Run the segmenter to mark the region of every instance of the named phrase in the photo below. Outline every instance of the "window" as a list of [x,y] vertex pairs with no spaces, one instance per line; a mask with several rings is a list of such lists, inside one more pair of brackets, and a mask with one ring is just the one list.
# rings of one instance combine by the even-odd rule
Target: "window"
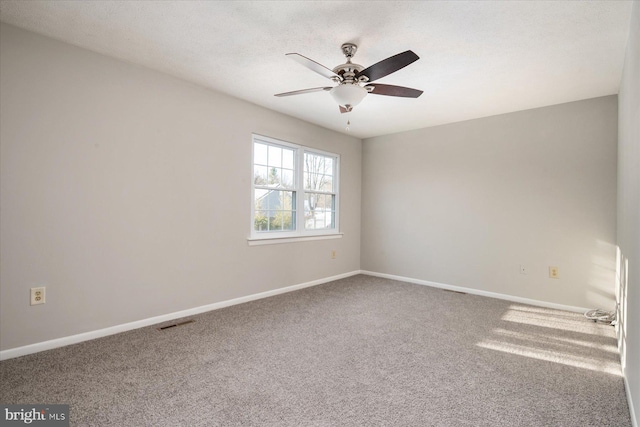
[[338,155],[304,147],[254,134],[253,139],[252,221],[251,239],[264,239],[338,234],[338,182],[339,160]]

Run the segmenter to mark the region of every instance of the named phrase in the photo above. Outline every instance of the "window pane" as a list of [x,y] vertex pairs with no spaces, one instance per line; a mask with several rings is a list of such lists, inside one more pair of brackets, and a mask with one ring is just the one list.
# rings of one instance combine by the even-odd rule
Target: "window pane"
[[295,213],[292,211],[286,211],[280,210],[276,211],[272,210],[268,212],[268,231],[295,230],[295,224],[294,219]]
[[322,178],[323,183],[321,189],[321,191],[329,192],[333,192],[334,191],[333,186],[333,177],[330,175],[326,175],[325,173]]
[[282,212],[283,224],[283,230],[295,230],[294,213],[291,211],[284,211]]
[[323,185],[323,176],[315,173],[305,173],[305,183],[304,190],[311,190],[320,191]]
[[310,189],[311,181],[310,175],[309,173],[305,171],[303,177],[304,184],[304,188],[305,190],[309,190]]
[[268,170],[266,166],[256,166],[258,165],[254,166],[254,183],[257,185],[266,185],[267,183],[267,178]]
[[284,168],[290,169],[294,169],[294,151],[289,149],[283,149],[282,166]]
[[333,168],[334,160],[333,158],[317,154],[309,153],[305,153],[304,158],[304,168],[305,172],[322,174],[333,175]]
[[254,143],[254,164],[266,165],[268,164],[267,157],[267,146],[263,144],[258,143]]
[[274,167],[270,167],[268,174],[268,185],[271,186],[280,186],[281,180],[281,169],[279,168]]
[[277,212],[278,211],[269,211],[268,213],[269,225],[269,230],[281,230],[282,221],[281,218],[276,218]]
[[254,220],[254,230],[259,231],[267,231],[268,229],[268,220],[267,211],[257,210],[255,211]]
[[278,168],[282,166],[282,149],[279,147],[273,146],[269,146],[268,149],[268,165],[271,167],[278,167]]
[[279,193],[276,191],[269,191],[266,197],[265,198],[264,208],[270,210],[279,209],[280,207]]
[[289,169],[282,169],[281,185],[284,187],[289,188],[293,188],[294,186],[294,171]]
[[269,199],[270,200],[269,205],[269,210],[291,210],[291,192],[288,192],[276,190],[272,190]]
[[333,158],[329,157],[325,157],[325,167],[323,171],[323,173],[330,175],[333,175]]
[[320,195],[319,197],[318,208],[325,209],[331,209],[330,205],[331,204],[327,202],[327,195]]
[[304,189],[318,191],[333,192],[333,167],[334,159],[329,157],[305,153],[304,172]]
[[254,202],[255,210],[259,210],[268,209],[267,201],[266,201],[265,197],[268,193],[268,190],[259,189],[255,189],[254,194]]
[[305,229],[319,229],[334,228],[335,220],[335,213],[333,209],[333,200],[334,196],[321,194],[307,193],[305,197],[304,205],[305,209]]
[[295,192],[291,191],[255,189],[255,203],[254,230],[259,231],[276,231],[285,230],[290,231],[296,229],[295,216]]
[[295,208],[294,199],[294,193],[290,191],[281,191],[281,205],[278,209],[288,210],[292,210]]
[[328,193],[333,192],[333,178],[329,175],[323,175],[312,173],[306,173],[304,176],[304,189],[314,191],[324,191]]

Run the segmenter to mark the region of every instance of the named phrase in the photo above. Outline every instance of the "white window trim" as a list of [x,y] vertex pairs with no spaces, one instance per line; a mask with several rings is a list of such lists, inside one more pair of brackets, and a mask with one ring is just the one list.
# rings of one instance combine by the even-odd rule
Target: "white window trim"
[[[260,245],[337,238],[341,238],[343,234],[339,230],[339,219],[340,199],[339,195],[340,185],[340,154],[333,153],[280,140],[253,133],[251,141],[251,189],[250,193],[251,204],[250,227],[250,236],[247,238],[249,245]],[[295,149],[294,167],[296,172],[295,180],[296,204],[296,230],[288,232],[282,231],[269,231],[257,232],[254,228],[255,209],[254,198],[255,187],[254,180],[254,152],[255,142],[260,142]],[[310,153],[335,158],[334,173],[335,193],[335,227],[331,229],[308,230],[304,228],[304,162],[304,153]]]
[[338,239],[343,237],[343,233],[336,233],[334,234],[328,234],[313,236],[285,237],[281,238],[277,237],[266,238],[248,238],[247,241],[249,246],[254,246],[275,244],[290,243],[306,241],[322,240],[333,239]]

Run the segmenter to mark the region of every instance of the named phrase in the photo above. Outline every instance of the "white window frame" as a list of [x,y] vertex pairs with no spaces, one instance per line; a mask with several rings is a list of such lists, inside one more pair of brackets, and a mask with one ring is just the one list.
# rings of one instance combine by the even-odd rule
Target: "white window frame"
[[[257,134],[252,134],[251,145],[251,201],[250,234],[248,240],[250,245],[288,242],[342,237],[339,226],[339,216],[340,158],[339,154],[324,151]],[[294,185],[291,191],[295,192],[296,205],[295,210],[295,219],[296,229],[289,231],[276,230],[272,231],[256,231],[254,226],[255,216],[255,202],[254,198],[256,187],[254,176],[255,155],[254,151],[256,142],[294,150]],[[328,229],[305,229],[304,206],[305,195],[304,182],[304,157],[305,153],[315,154],[332,158],[334,162],[333,173],[333,192],[324,194],[335,194],[335,211],[334,228]]]

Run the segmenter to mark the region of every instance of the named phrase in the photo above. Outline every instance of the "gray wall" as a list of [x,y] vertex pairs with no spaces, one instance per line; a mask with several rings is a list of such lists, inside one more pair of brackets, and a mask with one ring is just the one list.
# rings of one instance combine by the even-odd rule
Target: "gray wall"
[[[360,207],[361,141],[205,89],[174,78],[49,39],[3,24],[0,37],[0,123],[1,185],[0,346],[2,350],[94,330],[358,270],[360,259]],[[250,222],[251,136],[253,132],[341,154],[341,239],[248,247]],[[47,304],[29,307],[29,287],[47,286]],[[331,260],[331,250],[337,250],[337,259]]]
[[621,324],[619,330],[622,363],[637,420],[640,409],[640,76],[640,2],[633,5],[629,40],[619,96],[619,135],[618,158],[618,200],[617,235],[620,252],[618,274],[619,291],[621,302]]
[[[365,270],[573,306],[614,309],[616,221],[617,98],[610,96],[367,139],[363,143],[363,187],[361,268]],[[549,279],[548,266],[559,266],[559,279]],[[520,274],[520,265],[526,266],[527,275]]]

